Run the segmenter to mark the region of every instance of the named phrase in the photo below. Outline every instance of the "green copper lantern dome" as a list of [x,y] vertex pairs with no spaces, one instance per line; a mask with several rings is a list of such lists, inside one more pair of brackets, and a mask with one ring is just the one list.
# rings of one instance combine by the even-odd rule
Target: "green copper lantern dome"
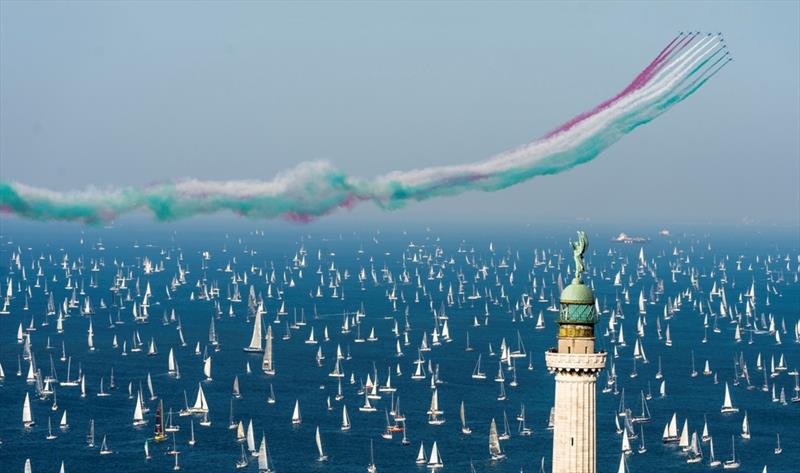
[[561,306],[558,321],[559,324],[569,324],[592,325],[596,323],[598,318],[595,308],[595,300],[591,289],[576,278],[573,283],[567,286],[561,294],[560,300]]
[[575,304],[594,305],[595,299],[592,291],[588,286],[584,285],[582,281],[578,280],[566,287],[561,294],[560,299],[561,304]]

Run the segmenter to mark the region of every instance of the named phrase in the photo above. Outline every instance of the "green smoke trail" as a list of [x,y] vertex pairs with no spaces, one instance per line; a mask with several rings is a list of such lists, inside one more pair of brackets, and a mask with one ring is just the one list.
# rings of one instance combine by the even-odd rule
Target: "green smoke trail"
[[55,220],[97,223],[108,221],[119,215],[140,210],[147,210],[160,222],[225,211],[253,218],[285,218],[304,221],[368,200],[385,209],[398,209],[409,203],[476,190],[490,192],[504,189],[542,175],[556,174],[592,160],[628,133],[652,120],[690,96],[730,61],[727,52],[719,56],[725,47],[706,38],[668,65],[664,77],[657,77],[653,83],[622,96],[621,100],[584,117],[586,126],[583,130],[580,122],[560,133],[480,163],[399,173],[367,180],[353,178],[325,164],[315,163],[300,166],[292,172],[268,182],[251,181],[221,182],[180,181],[139,188],[128,188],[106,191],[93,189],[75,193],[58,193],[0,180],[0,211],[35,220]]

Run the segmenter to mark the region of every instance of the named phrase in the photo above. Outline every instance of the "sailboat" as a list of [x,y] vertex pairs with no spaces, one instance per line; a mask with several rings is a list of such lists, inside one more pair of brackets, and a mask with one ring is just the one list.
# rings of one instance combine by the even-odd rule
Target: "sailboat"
[[506,399],[505,384],[501,382],[499,385],[499,391],[498,395],[497,400],[501,401]]
[[240,392],[238,376],[235,376],[233,384],[232,393],[232,397],[236,399],[241,399],[242,397]]
[[262,344],[262,321],[261,312],[257,312],[254,319],[254,324],[250,344],[242,349],[247,352],[259,353],[263,351]]
[[187,410],[191,413],[201,414],[209,410],[208,406],[202,387],[203,386],[198,382],[198,391],[195,404]]
[[63,432],[68,431],[69,427],[67,419],[67,410],[64,410],[62,414],[62,415],[59,426],[60,430]]
[[200,421],[199,424],[204,427],[210,427],[211,425],[211,420],[209,419],[208,412],[204,412]]
[[682,449],[684,451],[688,451],[690,447],[689,439],[690,439],[689,435],[688,420],[689,419],[685,419],[681,432],[678,444]]
[[479,354],[475,367],[472,374],[472,378],[475,379],[486,379],[486,373],[481,371],[481,360],[482,354]]
[[719,466],[721,463],[721,461],[715,458],[714,446],[713,442],[713,438],[709,438],[709,466],[713,468]]
[[505,409],[503,412],[503,416],[504,432],[498,436],[499,441],[500,440],[506,440],[510,439],[509,426],[507,415]]
[[374,440],[370,439],[370,462],[368,466],[367,471],[369,473],[377,473],[377,468],[374,461],[374,448],[373,441]]
[[57,438],[57,435],[54,435],[52,431],[52,420],[49,416],[48,419],[48,434],[46,437],[47,440],[53,440]]
[[662,441],[665,443],[672,443],[678,441],[677,424],[677,416],[675,412],[670,421],[665,425],[662,437]]
[[350,430],[351,426],[347,410],[347,406],[343,404],[342,415],[342,420],[341,429],[342,431],[346,431]]
[[643,426],[640,425],[639,445],[638,449],[638,453],[641,454],[646,453],[647,450],[644,441],[644,435]]
[[103,438],[100,451],[99,453],[102,455],[108,455],[113,453],[113,451],[108,447],[107,442],[106,435],[104,435]]
[[392,439],[393,435],[393,427],[390,423],[389,419],[389,415],[387,411],[385,411],[386,427],[384,431],[381,435],[383,439],[390,440]]
[[688,451],[687,463],[699,463],[703,458],[702,451],[699,445],[697,433],[693,431],[690,444]]
[[316,427],[315,438],[316,444],[319,454],[317,461],[322,462],[327,460],[329,458],[325,454],[323,450],[320,433],[319,426]]
[[259,473],[272,473],[272,471],[269,467],[269,462],[267,450],[266,439],[262,434],[262,438],[258,452],[258,469]]
[[164,427],[164,401],[159,399],[158,404],[158,409],[156,409],[156,423],[155,428],[153,434],[153,439],[157,442],[163,441],[167,439],[167,435],[166,430]]
[[209,382],[213,380],[211,371],[212,363],[212,358],[213,357],[209,356],[205,358],[203,372],[205,376],[206,377],[204,381]]
[[633,416],[631,420],[633,422],[640,423],[644,423],[649,422],[651,418],[650,414],[649,409],[646,402],[646,397],[643,391],[641,391],[641,399],[642,411],[641,415],[637,416]]
[[144,446],[145,460],[150,460],[152,457],[150,453],[149,446],[149,440],[147,439],[145,439]]
[[93,419],[90,419],[89,424],[88,432],[86,437],[87,445],[90,448],[94,448],[95,444],[94,421]]
[[434,388],[433,390],[430,407],[427,413],[428,415],[428,423],[431,425],[441,425],[445,423],[445,419],[440,416],[444,413],[439,408],[438,393],[438,389]]
[[358,408],[359,411],[364,412],[376,412],[378,409],[369,402],[369,390],[365,389],[364,392],[364,405]]
[[707,420],[706,415],[704,415],[704,424],[701,439],[702,442],[707,442],[709,441],[711,437],[709,432]]
[[255,441],[253,425],[252,418],[248,422],[247,431],[245,435],[245,443],[246,441],[248,451],[251,453],[251,456],[256,457],[258,456],[258,450],[255,445]]
[[133,426],[141,426],[147,424],[147,420],[143,416],[142,404],[141,391],[139,391],[137,395],[136,404],[133,417]]
[[721,413],[726,414],[739,412],[739,409],[733,406],[730,394],[729,387],[728,383],[726,381],[725,386],[725,394],[724,401],[723,405],[721,409]]
[[462,400],[460,407],[460,411],[459,413],[462,426],[461,430],[464,435],[470,435],[473,431],[467,426],[465,416],[465,408],[464,403]]
[[270,376],[275,375],[275,371],[273,363],[273,357],[272,348],[273,340],[272,331],[272,327],[268,325],[267,332],[265,338],[265,342],[264,355],[262,361],[262,369],[264,373]]
[[427,468],[433,470],[445,467],[444,466],[443,462],[439,453],[438,446],[436,441],[434,441],[429,459],[427,464]]
[[526,405],[522,404],[520,413],[517,418],[519,422],[518,433],[523,436],[529,436],[533,435],[533,430],[526,426],[525,406]]
[[239,460],[238,459],[235,465],[237,469],[242,469],[246,468],[249,464],[249,461],[245,453],[245,449],[244,444],[241,444],[241,456]]
[[741,434],[740,434],[743,439],[748,440],[751,438],[749,423],[747,411],[746,410],[742,423],[742,430]]
[[22,418],[23,426],[28,429],[34,426],[35,422],[33,419],[31,408],[30,401],[29,393],[26,392],[24,401],[23,408]]
[[175,360],[173,348],[170,348],[168,355],[168,374],[175,376],[177,372],[177,366]]
[[295,425],[299,425],[302,421],[301,414],[300,416],[299,400],[296,400],[296,402],[294,406],[292,417],[292,424]]
[[731,436],[732,444],[732,457],[730,460],[726,460],[723,464],[723,469],[738,469],[740,466],[740,462],[736,459],[735,446],[735,439],[733,435]]
[[498,436],[496,423],[494,418],[492,418],[490,426],[489,439],[489,449],[490,455],[492,460],[500,460],[505,458],[506,456],[502,450]]
[[[407,437],[407,428],[405,422],[405,417],[402,422],[402,427],[398,427],[402,430],[403,435],[402,436],[401,443],[403,446],[407,446],[411,444]],[[397,422],[397,419],[394,420]]]
[[416,460],[416,464],[421,465],[425,465],[423,464],[427,463],[427,459],[424,447],[424,443],[420,441],[420,446]]

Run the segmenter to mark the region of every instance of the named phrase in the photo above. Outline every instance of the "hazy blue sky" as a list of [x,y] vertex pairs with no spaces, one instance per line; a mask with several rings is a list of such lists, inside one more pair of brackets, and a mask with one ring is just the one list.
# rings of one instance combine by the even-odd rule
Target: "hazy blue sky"
[[65,190],[91,185],[138,185],[171,178],[192,177],[207,179],[267,178],[302,161],[322,159],[363,178],[393,170],[476,161],[536,138],[572,116],[617,93],[680,30],[722,31],[736,60],[688,100],[650,124],[635,131],[592,162],[557,176],[541,177],[499,193],[474,193],[415,204],[401,211],[383,213],[368,204],[337,218],[347,222],[395,219],[547,222],[589,217],[610,222],[737,222],[743,219],[797,224],[800,220],[800,13],[799,2],[550,3],[311,3],[1,2],[0,7],[0,173],[2,179]]

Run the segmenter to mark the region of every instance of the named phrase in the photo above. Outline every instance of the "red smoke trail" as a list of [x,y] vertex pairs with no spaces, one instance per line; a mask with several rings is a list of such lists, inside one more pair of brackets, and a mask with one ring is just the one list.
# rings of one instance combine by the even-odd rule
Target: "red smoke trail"
[[629,93],[645,85],[650,78],[656,73],[654,72],[650,73],[656,68],[660,69],[660,67],[672,51],[670,48],[682,35],[678,35],[670,41],[645,69],[640,72],[629,85],[614,97],[603,102],[591,110],[586,112],[581,113],[558,128],[546,134],[544,138],[549,138],[559,133],[567,130],[589,117],[601,111]]

